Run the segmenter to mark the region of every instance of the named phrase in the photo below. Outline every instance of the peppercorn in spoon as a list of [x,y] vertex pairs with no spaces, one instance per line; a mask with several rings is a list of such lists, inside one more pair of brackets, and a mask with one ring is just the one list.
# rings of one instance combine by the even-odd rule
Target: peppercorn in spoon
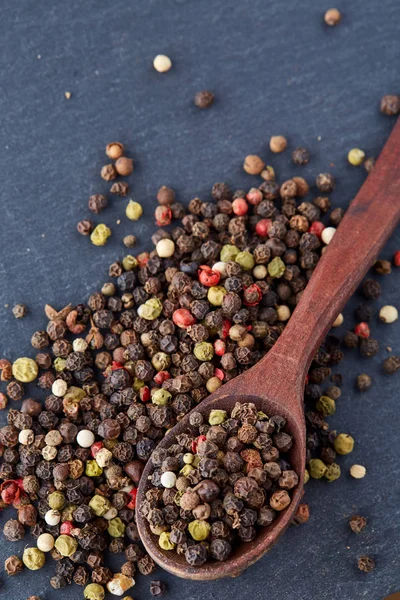
[[[286,431],[293,437],[294,443],[288,454],[288,459],[292,468],[298,475],[298,484],[292,491],[291,503],[269,526],[260,528],[253,542],[237,545],[227,560],[221,562],[209,560],[199,567],[190,566],[182,555],[170,550],[163,550],[159,544],[159,537],[153,534],[140,509],[145,499],[145,494],[152,486],[150,479],[154,466],[150,459],[144,470],[139,486],[137,500],[137,522],[142,540],[149,554],[164,569],[183,578],[198,580],[212,580],[228,576],[236,576],[267,552],[291,522],[303,493],[306,447],[303,396],[306,374],[317,349],[328,330],[374,260],[400,219],[400,119],[395,126],[373,170],[349,207],[338,229],[332,238],[285,330],[265,357],[249,370],[220,388],[195,408],[207,421],[211,410],[220,409],[230,414],[237,403],[254,403],[258,410],[270,416],[281,415],[286,421]],[[188,414],[168,432],[156,449],[166,449],[175,443],[176,436],[192,430]]]

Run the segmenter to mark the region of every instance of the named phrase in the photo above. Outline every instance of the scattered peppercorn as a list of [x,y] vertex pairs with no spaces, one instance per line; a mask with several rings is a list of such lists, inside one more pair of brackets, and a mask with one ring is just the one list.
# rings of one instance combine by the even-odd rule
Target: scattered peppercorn
[[309,163],[310,157],[309,151],[306,148],[300,147],[293,150],[292,155],[292,159],[295,165],[305,165]]
[[341,20],[341,14],[339,10],[335,8],[331,8],[325,12],[324,19],[325,23],[330,26],[336,26]]
[[269,147],[270,145],[270,150],[275,153],[280,153],[284,151],[287,147],[287,141],[285,137],[280,135],[278,136],[273,136],[270,138]]
[[355,515],[350,518],[349,523],[350,528],[353,532],[358,534],[364,530],[367,524],[367,520],[364,516]]
[[12,310],[14,317],[18,319],[22,318],[26,316],[27,312],[26,306],[23,304],[16,304],[13,308]]
[[390,116],[394,116],[400,113],[400,95],[386,95],[382,97],[380,107],[380,111],[384,114]]
[[197,107],[201,109],[208,108],[214,103],[214,95],[211,91],[205,90],[204,90],[197,93],[196,94],[194,99],[194,103]]
[[362,571],[367,573],[373,571],[375,567],[375,562],[371,557],[364,555],[358,559],[358,563],[357,564],[359,569]]
[[371,377],[367,374],[363,373],[363,374],[358,375],[356,381],[356,385],[359,390],[363,392],[368,390],[371,386],[372,385],[372,381]]

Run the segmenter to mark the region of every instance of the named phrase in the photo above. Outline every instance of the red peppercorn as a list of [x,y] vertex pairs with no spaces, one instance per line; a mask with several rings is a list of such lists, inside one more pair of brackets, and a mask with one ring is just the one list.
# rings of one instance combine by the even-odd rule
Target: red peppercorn
[[129,508],[131,510],[135,509],[136,505],[137,492],[137,488],[133,488],[129,493],[129,494],[131,497],[131,499],[127,506],[127,508]]
[[400,267],[400,250],[399,250],[395,252],[393,259],[394,264],[396,267]]
[[207,287],[210,287],[218,285],[221,276],[220,272],[212,270],[209,266],[205,265],[201,265],[198,271],[199,281]]
[[73,524],[72,521],[66,521],[62,523],[60,527],[60,534],[71,535],[71,532],[73,528]]
[[17,480],[6,480],[1,484],[0,488],[1,494],[1,498],[5,504],[11,504],[15,502],[19,499],[21,492],[23,489],[22,479]]
[[243,302],[245,306],[256,306],[260,302],[262,298],[262,294],[261,290],[257,284],[253,284],[244,289],[243,296]]
[[241,198],[237,198],[233,201],[232,206],[232,208],[235,215],[240,216],[244,216],[248,211],[248,205],[245,199]]
[[357,336],[366,339],[370,337],[370,329],[367,323],[365,322],[360,322],[360,323],[356,325],[354,331]]
[[201,435],[196,438],[196,439],[192,441],[191,448],[192,452],[195,453],[197,452],[197,448],[198,444],[206,440],[207,439],[205,435]]
[[91,456],[94,458],[95,458],[99,450],[103,448],[104,444],[100,441],[98,442],[93,443],[90,449]]
[[310,226],[308,232],[316,235],[319,237],[321,236],[322,232],[325,228],[325,226],[322,222],[318,221],[314,221]]
[[224,381],[223,380],[225,376],[224,372],[221,369],[217,368],[216,368],[214,372],[214,376],[215,376],[222,381]]
[[226,350],[226,345],[224,341],[219,339],[214,342],[214,350],[216,355],[218,356],[222,356],[225,354]]
[[173,312],[172,319],[174,324],[181,328],[185,329],[192,325],[196,323],[195,317],[191,314],[189,310],[185,309],[178,309]]
[[140,388],[139,393],[140,400],[145,403],[146,402],[150,400],[150,390],[148,386],[142,386],[144,387]]
[[226,319],[223,322],[220,334],[220,336],[222,339],[226,339],[228,337],[230,328],[232,327],[232,323],[231,321]]
[[272,219],[261,219],[256,225],[255,230],[257,235],[261,237],[267,237],[268,235],[268,231],[272,223]]
[[255,188],[251,188],[249,192],[247,193],[246,198],[249,203],[253,205],[257,205],[260,204],[263,198],[263,194],[262,193],[259,189]]
[[165,226],[170,224],[172,220],[172,213],[171,208],[167,205],[161,205],[156,208],[155,213],[156,222],[157,226]]
[[145,266],[148,263],[150,256],[148,252],[144,252],[140,254],[139,254],[136,258],[138,262],[138,266],[141,268]]
[[117,361],[112,361],[112,363],[111,367],[112,371],[113,371],[125,368],[123,367],[125,366],[121,363]]
[[169,372],[165,371],[159,371],[153,378],[156,384],[158,385],[162,385],[163,382],[171,378],[171,376]]

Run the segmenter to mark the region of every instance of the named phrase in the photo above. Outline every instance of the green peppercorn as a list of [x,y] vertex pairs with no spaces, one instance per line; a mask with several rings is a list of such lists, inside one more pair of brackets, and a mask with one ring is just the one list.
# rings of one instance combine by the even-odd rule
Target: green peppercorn
[[328,396],[321,396],[318,401],[317,400],[316,407],[317,411],[325,417],[328,416],[333,415],[336,411],[336,405],[335,400],[331,398]]
[[309,471],[306,469],[305,468],[304,483],[305,484],[309,481],[310,477]]
[[62,534],[56,539],[55,543],[55,547],[62,556],[68,557],[75,553],[78,547],[78,541],[74,538],[68,535]]
[[108,239],[111,235],[111,230],[104,224],[98,224],[90,235],[91,242],[96,246],[104,246],[107,242]]
[[14,362],[12,366],[12,374],[16,380],[24,383],[28,383],[34,381],[38,374],[39,369],[37,363],[33,359],[25,357],[21,357]]
[[212,344],[208,342],[197,342],[194,348],[193,353],[197,359],[204,362],[212,360],[214,353],[214,348]]
[[246,251],[243,251],[236,255],[235,262],[237,263],[241,266],[243,270],[247,271],[253,269],[255,265],[255,261],[253,256],[250,252]]
[[152,396],[152,403],[160,406],[164,406],[170,404],[172,399],[172,397],[171,393],[164,389],[160,388],[155,391]]
[[333,482],[339,478],[341,474],[341,470],[339,465],[335,463],[333,463],[329,465],[328,464],[324,476],[329,482]]
[[125,532],[125,525],[119,517],[110,520],[109,523],[108,528],[107,530],[110,536],[116,538],[123,537]]
[[122,265],[125,271],[130,271],[137,267],[138,266],[138,262],[136,258],[135,257],[131,255],[126,255],[122,260]]
[[235,261],[236,257],[239,253],[240,251],[236,246],[227,244],[222,247],[220,254],[220,259],[221,261],[226,262]]
[[[133,387],[134,391],[138,391],[145,386],[145,382],[136,377],[134,378]],[[126,364],[125,365],[126,367]]]
[[327,467],[320,459],[311,459],[309,463],[309,473],[311,477],[315,479],[319,479],[323,477],[326,473]]
[[211,410],[209,417],[209,424],[213,426],[214,425],[219,425],[223,423],[227,418],[227,413],[225,410],[213,409],[215,410]]
[[162,532],[160,536],[159,537],[159,546],[164,550],[172,550],[175,548],[175,544],[173,544],[170,540],[170,532]]
[[85,470],[85,474],[89,477],[98,477],[103,474],[103,469],[99,466],[95,460],[87,460],[86,463]]
[[92,509],[96,516],[103,516],[112,506],[110,501],[106,498],[102,496],[96,494],[89,502],[89,507]]
[[64,509],[65,502],[65,498],[64,494],[60,491],[55,491],[50,494],[47,496],[48,503],[51,509],[60,510]]
[[132,200],[129,200],[129,202],[126,208],[126,216],[131,220],[135,221],[139,220],[143,213],[143,209],[141,205],[139,203]]
[[224,296],[227,294],[226,290],[223,286],[219,285],[220,286],[214,286],[210,287],[207,294],[207,298],[210,304],[214,306],[221,306],[223,301]]
[[286,268],[285,264],[280,257],[276,257],[267,265],[269,275],[273,278],[281,278],[285,272]]
[[105,590],[100,584],[92,583],[86,586],[84,590],[84,598],[87,600],[104,600],[105,596]]
[[64,508],[61,513],[61,521],[72,521],[73,519],[73,514],[77,508],[78,506],[75,504],[70,504]]
[[195,520],[189,523],[188,528],[190,534],[194,540],[198,541],[202,541],[206,539],[210,535],[211,525],[207,521]]
[[341,455],[345,455],[351,453],[354,447],[355,440],[348,434],[340,433],[334,441],[334,447],[336,452]]
[[26,548],[23,553],[22,560],[24,564],[28,569],[33,570],[39,570],[44,566],[45,562],[45,555],[42,551],[37,548],[34,548]]
[[147,320],[152,320],[156,319],[161,315],[163,308],[161,301],[157,298],[151,298],[143,304],[139,306],[137,311],[139,316]]
[[53,365],[54,369],[58,372],[61,372],[65,370],[66,366],[66,359],[60,358],[62,357],[58,357],[54,360]]
[[153,366],[157,371],[161,371],[168,370],[171,364],[171,359],[169,355],[163,352],[157,352],[153,357],[151,361],[151,362]]
[[183,468],[180,470],[180,474],[181,474],[186,477],[195,467],[191,464],[185,464]]

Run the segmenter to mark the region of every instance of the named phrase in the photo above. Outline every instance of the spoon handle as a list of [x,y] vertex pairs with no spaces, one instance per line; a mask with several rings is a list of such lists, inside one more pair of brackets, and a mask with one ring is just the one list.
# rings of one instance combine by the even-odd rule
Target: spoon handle
[[302,295],[301,299],[284,331],[265,359],[282,367],[284,365],[286,377],[292,384],[302,390],[304,385],[304,379],[315,352],[334,321],[359,284],[399,221],[400,217],[400,118],[385,145],[373,170],[352,202],[325,253],[319,262],[311,279]]

